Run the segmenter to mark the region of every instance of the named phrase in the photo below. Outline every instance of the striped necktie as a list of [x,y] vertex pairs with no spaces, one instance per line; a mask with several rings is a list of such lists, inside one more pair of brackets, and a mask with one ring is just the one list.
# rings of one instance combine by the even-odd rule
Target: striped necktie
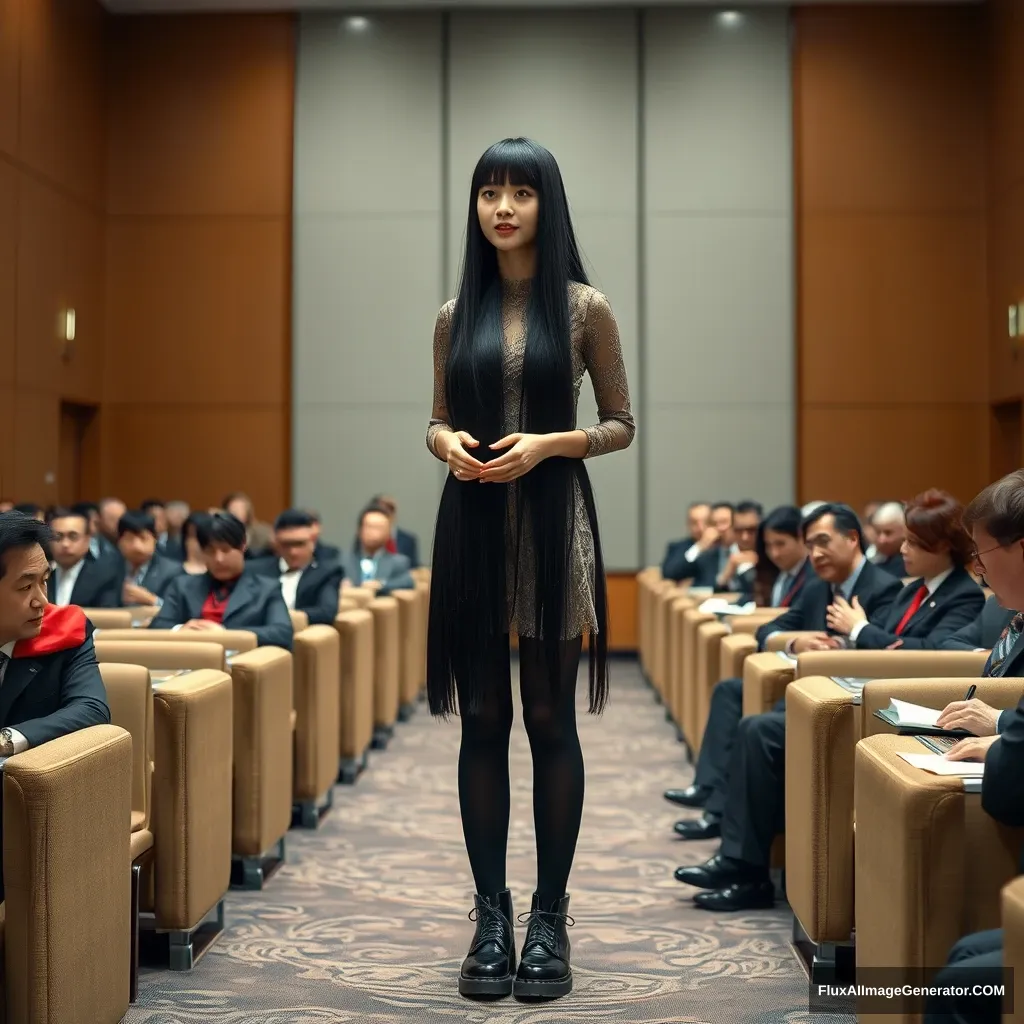
[[983,672],[983,676],[995,676],[1024,630],[1024,613],[1018,612],[1004,629],[995,645]]

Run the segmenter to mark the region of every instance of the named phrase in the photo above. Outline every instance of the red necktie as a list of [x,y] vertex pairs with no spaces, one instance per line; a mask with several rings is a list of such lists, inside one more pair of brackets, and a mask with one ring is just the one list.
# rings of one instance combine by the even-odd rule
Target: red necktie
[[907,625],[928,595],[928,590],[927,586],[922,584],[910,605],[897,626],[895,630],[895,635],[900,636]]
[[390,553],[394,554],[397,553],[397,546],[395,541],[393,537],[388,539],[386,546],[386,550]]

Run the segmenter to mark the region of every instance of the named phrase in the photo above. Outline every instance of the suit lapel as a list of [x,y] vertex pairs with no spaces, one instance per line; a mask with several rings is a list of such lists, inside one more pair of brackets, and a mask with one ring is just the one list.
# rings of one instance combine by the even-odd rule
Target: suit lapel
[[302,572],[300,577],[296,592],[296,606],[301,602],[304,603],[310,592],[318,587],[319,577],[319,570],[317,565],[312,564]]
[[12,659],[8,664],[0,690],[0,724],[5,724],[14,704],[38,673],[40,666],[40,661],[28,659],[24,660]]
[[253,590],[256,586],[256,582],[253,576],[243,573],[237,582],[229,598],[224,614],[222,624],[229,629],[229,619],[236,615],[240,610],[251,598]]
[[188,605],[187,609],[188,620],[201,618],[203,606],[210,591],[210,578],[208,574],[197,576],[191,576],[185,590],[185,594]]
[[70,604],[82,606],[88,606],[88,599],[94,595],[94,575],[96,568],[96,563],[91,554],[87,554],[84,559],[70,597]]

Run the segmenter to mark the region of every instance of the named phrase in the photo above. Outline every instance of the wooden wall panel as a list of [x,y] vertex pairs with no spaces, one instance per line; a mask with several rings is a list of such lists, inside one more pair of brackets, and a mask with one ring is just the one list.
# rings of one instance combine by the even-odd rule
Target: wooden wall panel
[[801,7],[795,9],[794,108],[798,248],[799,488],[801,499],[845,500],[857,507],[877,495],[907,497],[924,486],[946,486],[965,499],[986,482],[989,427],[985,339],[987,318],[984,11],[971,7]]
[[288,502],[290,487],[290,344],[291,156],[295,29],[290,14],[125,18],[112,23],[108,69],[108,221],[106,287],[107,338],[103,440],[104,488],[132,503],[147,494],[207,503],[239,487],[252,493],[259,513],[269,518]]
[[638,583],[635,573],[613,573],[607,575],[608,623],[609,630],[608,649],[618,653],[632,652],[637,650]]
[[0,155],[0,386],[13,384],[15,377],[17,250],[18,224],[18,174],[14,167]]
[[0,153],[15,154],[17,146],[19,107],[19,87],[20,13],[23,0],[0,0]]
[[[1024,339],[1010,340],[1008,329],[1008,306],[1024,301],[1024,109],[1024,67],[1019,57],[1024,42],[1024,7],[1016,0],[992,0],[987,9],[989,23],[988,46],[990,131],[989,136],[989,343],[988,348],[990,393],[993,402],[1024,398]],[[1002,461],[998,447],[992,457]]]

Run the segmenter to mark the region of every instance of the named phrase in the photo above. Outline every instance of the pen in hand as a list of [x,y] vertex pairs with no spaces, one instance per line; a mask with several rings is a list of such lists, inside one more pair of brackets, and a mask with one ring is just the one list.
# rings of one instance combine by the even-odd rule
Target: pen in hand
[[977,688],[973,683],[969,688],[964,699],[965,701],[969,701],[973,698]]

